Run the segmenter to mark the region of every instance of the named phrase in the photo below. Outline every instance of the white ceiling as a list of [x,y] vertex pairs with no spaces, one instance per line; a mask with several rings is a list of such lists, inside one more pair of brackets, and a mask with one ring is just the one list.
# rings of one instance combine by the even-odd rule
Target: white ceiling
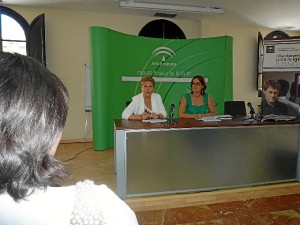
[[[198,21],[205,18],[229,23],[247,25],[253,25],[261,27],[270,28],[276,30],[289,30],[300,31],[300,0],[135,0],[140,2],[161,3],[183,5],[220,7],[224,9],[224,14],[220,15],[189,13],[177,13],[176,19],[180,19]],[[154,15],[158,11],[146,10],[121,9],[119,5],[119,0],[3,0],[2,5],[10,4],[13,5],[19,5],[39,7],[45,7],[65,9],[89,11],[95,11],[109,13],[150,16]],[[288,28],[292,26],[292,30]]]

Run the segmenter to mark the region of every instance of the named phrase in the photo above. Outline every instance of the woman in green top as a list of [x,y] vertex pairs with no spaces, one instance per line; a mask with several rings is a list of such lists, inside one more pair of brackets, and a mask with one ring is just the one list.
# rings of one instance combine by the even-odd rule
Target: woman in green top
[[208,93],[205,93],[206,87],[206,85],[205,78],[199,75],[192,77],[191,85],[191,89],[192,89],[191,93],[187,93],[182,97],[179,108],[179,117],[182,118],[191,118],[200,119],[204,117],[217,115],[216,114],[216,108],[212,98]]

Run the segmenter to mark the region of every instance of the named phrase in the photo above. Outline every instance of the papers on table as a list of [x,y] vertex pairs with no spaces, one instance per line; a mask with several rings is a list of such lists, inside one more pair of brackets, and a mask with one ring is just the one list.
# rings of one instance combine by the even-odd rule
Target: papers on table
[[204,117],[198,120],[200,120],[206,122],[216,122],[221,121],[221,120],[214,116],[209,116],[211,117]]
[[[216,122],[224,120],[231,120],[233,117],[230,115],[218,115],[214,116],[204,117],[200,119],[197,119],[203,121],[208,122]],[[149,123],[162,123],[167,122],[167,119],[148,119],[146,120],[142,120],[142,122]]]
[[162,123],[168,121],[165,119],[150,119],[148,120],[142,120],[142,122],[153,123]]
[[198,120],[200,120],[206,122],[216,122],[224,120],[231,120],[232,118],[232,116],[230,115],[215,115],[217,116],[204,117]]
[[270,114],[272,115],[267,115],[262,118],[261,121],[262,122],[266,120],[277,121],[289,121],[294,120],[297,118],[293,116],[283,115],[278,115]]
[[233,117],[234,116],[228,115],[217,115],[216,117],[221,120],[231,120]]

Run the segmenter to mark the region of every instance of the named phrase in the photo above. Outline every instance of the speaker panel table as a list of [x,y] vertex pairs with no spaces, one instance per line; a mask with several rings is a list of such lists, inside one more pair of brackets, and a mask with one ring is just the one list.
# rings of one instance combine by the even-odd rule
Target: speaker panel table
[[178,119],[176,125],[170,127],[163,124],[157,124],[143,123],[139,121],[115,120],[115,170],[117,178],[117,194],[122,198],[126,197],[189,192],[213,190],[224,188],[238,187],[274,183],[299,181],[299,165],[298,161],[299,151],[299,121],[283,122],[266,122],[233,120],[217,122],[204,122],[191,119]]

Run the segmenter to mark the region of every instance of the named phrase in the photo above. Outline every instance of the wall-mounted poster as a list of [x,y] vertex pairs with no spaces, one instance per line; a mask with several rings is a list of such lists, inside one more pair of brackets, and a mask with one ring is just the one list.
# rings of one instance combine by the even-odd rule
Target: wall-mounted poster
[[264,71],[299,71],[300,65],[300,40],[298,39],[286,39],[282,40],[265,40],[264,43],[264,60],[263,67]]
[[300,64],[300,39],[290,38],[291,39],[268,40],[264,40],[264,51],[263,74],[262,92],[261,113],[262,116],[270,115],[291,116],[295,118],[300,116],[299,95],[298,91]]

